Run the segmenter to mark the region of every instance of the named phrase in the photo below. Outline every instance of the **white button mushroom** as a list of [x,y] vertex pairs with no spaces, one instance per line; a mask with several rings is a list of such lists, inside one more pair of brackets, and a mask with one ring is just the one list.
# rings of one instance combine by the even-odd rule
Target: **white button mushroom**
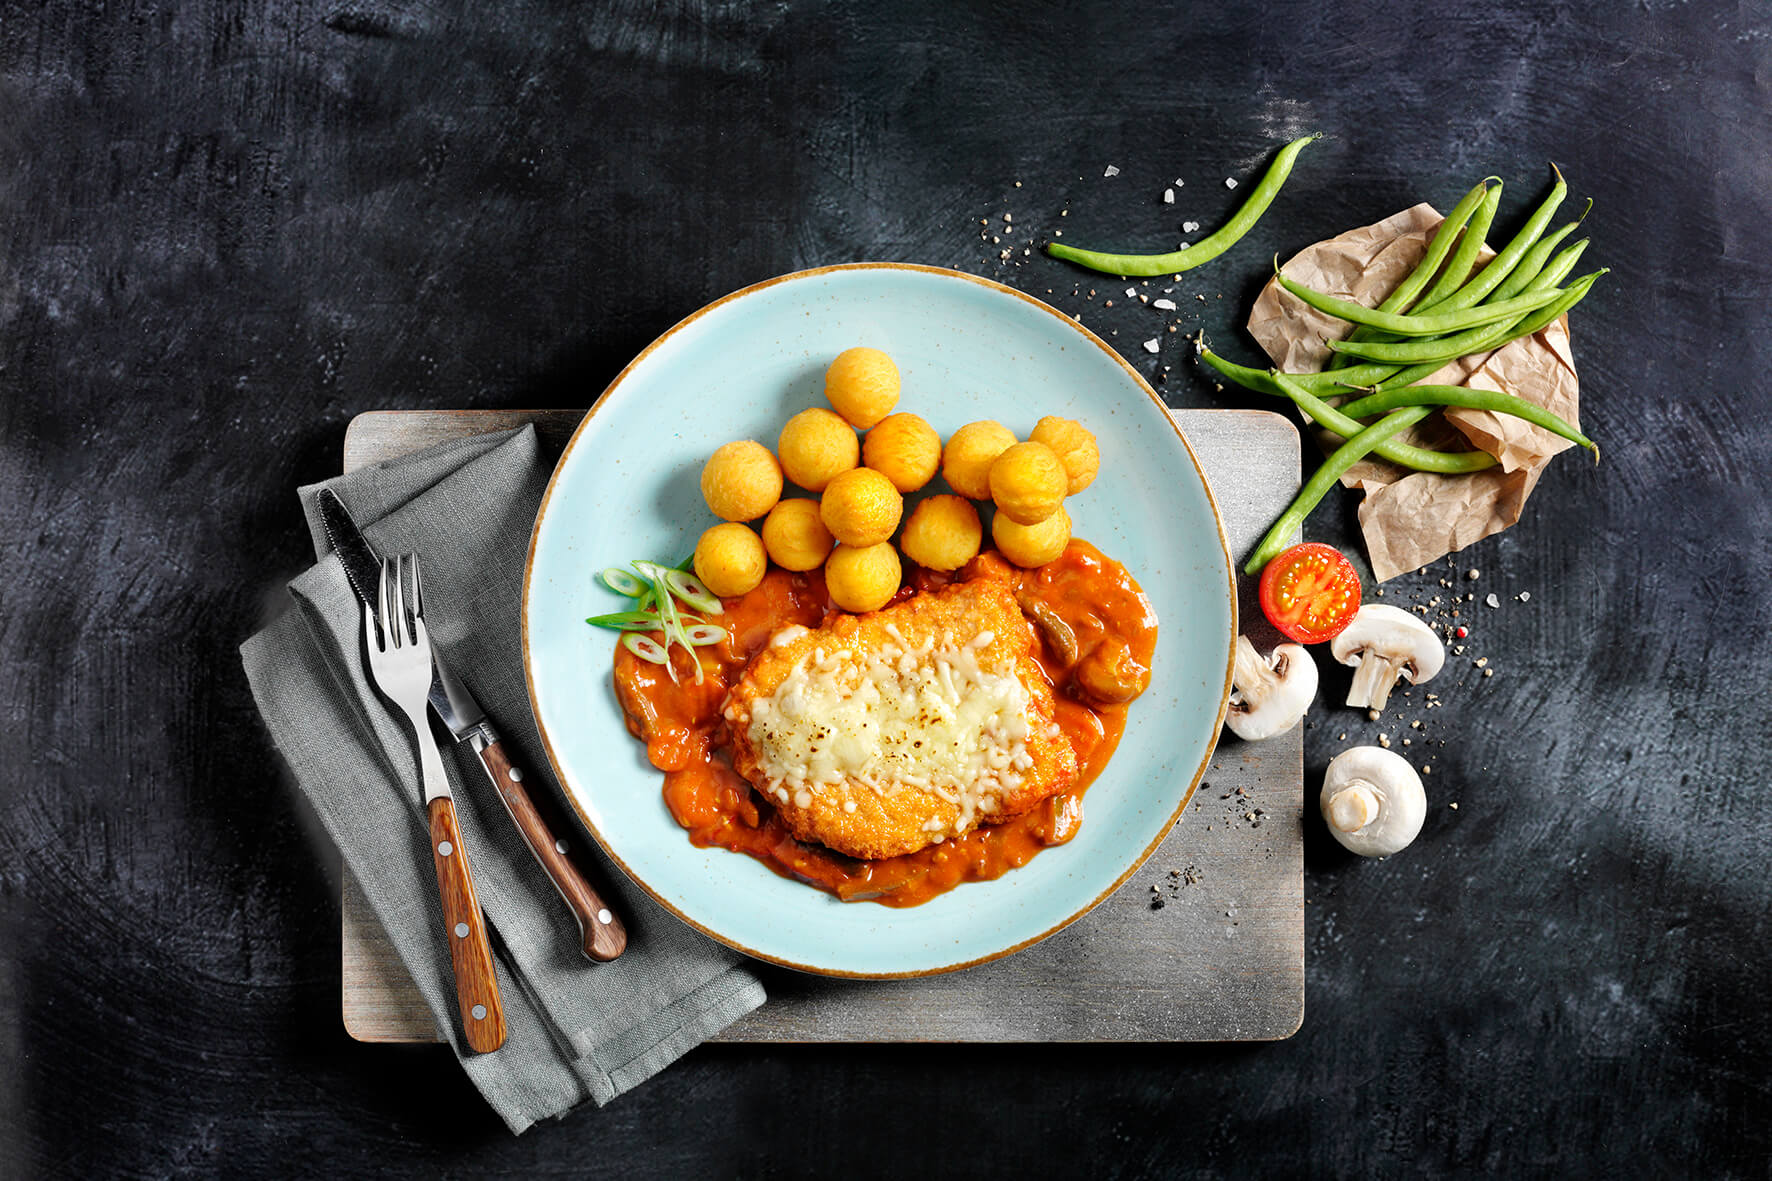
[[1316,693],[1319,673],[1308,651],[1299,644],[1280,644],[1266,660],[1246,636],[1237,637],[1233,670],[1233,690],[1226,723],[1239,737],[1251,741],[1265,739],[1290,730],[1303,717]]
[[1319,805],[1333,837],[1351,851],[1362,856],[1381,857],[1396,853],[1409,845],[1419,832],[1426,817],[1426,797],[1422,782],[1413,767],[1401,756],[1376,746],[1353,747],[1336,757],[1327,769]]
[[1350,706],[1382,710],[1400,674],[1415,685],[1429,681],[1444,666],[1444,647],[1437,634],[1413,614],[1389,605],[1370,604],[1361,606],[1352,622],[1331,641],[1331,653],[1338,662],[1356,667],[1346,702]]

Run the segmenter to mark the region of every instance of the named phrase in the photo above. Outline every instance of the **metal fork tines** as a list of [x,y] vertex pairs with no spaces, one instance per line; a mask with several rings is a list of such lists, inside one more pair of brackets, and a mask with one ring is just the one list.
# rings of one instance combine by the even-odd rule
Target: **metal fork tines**
[[[437,746],[427,724],[426,697],[432,677],[433,659],[424,618],[422,576],[417,554],[383,558],[376,611],[365,606],[364,630],[370,675],[383,694],[405,715],[416,742],[433,855],[463,1027],[469,1045],[479,1053],[494,1050],[504,1043],[506,1032],[484,917],[478,902],[454,804]],[[406,588],[409,569],[412,589],[409,609]]]
[[[452,796],[436,744],[431,738],[426,719],[426,696],[432,677],[432,656],[423,611],[422,572],[417,554],[404,554],[383,559],[377,611],[365,611],[365,632],[371,673],[379,688],[408,718],[418,739],[424,802]],[[411,566],[412,604],[408,614],[405,586]]]

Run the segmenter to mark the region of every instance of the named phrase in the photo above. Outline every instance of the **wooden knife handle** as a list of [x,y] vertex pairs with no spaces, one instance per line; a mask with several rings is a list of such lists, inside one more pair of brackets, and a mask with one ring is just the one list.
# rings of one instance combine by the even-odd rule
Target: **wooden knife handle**
[[506,1040],[506,1025],[498,990],[484,917],[477,898],[453,800],[447,796],[433,799],[428,807],[431,842],[456,985],[461,1019],[467,1042],[473,1050],[483,1053],[497,1050]]
[[624,923],[566,855],[566,846],[549,828],[522,785],[523,773],[510,759],[501,740],[484,745],[478,752],[486,771],[526,843],[577,920],[581,930],[583,954],[594,961],[607,962],[620,956],[628,944]]

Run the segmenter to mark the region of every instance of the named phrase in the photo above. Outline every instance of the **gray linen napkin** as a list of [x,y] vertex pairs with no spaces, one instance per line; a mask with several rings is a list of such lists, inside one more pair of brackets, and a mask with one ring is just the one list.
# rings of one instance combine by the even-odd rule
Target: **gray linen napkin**
[[357,600],[319,522],[315,499],[321,486],[336,490],[378,552],[422,553],[430,633],[500,729],[535,791],[555,791],[527,700],[519,653],[520,587],[528,537],[547,477],[532,427],[442,445],[300,490],[319,562],[288,585],[295,607],[242,645],[242,656],[256,702],[276,742],[476,1086],[515,1134],[588,1098],[599,1105],[630,1089],[764,1001],[763,987],[734,954],[673,918],[599,855],[600,884],[625,916],[630,947],[616,962],[594,965],[581,955],[578,927],[523,843],[471,751],[446,743],[444,754],[481,902],[494,933],[496,967],[509,1030],[507,1044],[493,1054],[473,1055],[460,1040],[454,992],[411,739],[367,680],[360,658],[361,617]]

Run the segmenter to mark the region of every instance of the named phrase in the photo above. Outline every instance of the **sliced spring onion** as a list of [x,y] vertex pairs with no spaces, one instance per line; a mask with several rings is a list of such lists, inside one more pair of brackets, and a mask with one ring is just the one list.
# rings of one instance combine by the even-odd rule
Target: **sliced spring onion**
[[650,637],[632,632],[622,637],[621,644],[634,655],[649,662],[670,667],[670,660],[667,650]]
[[715,643],[725,638],[728,634],[725,628],[705,623],[687,627],[685,634],[690,644],[697,646],[702,646]]
[[[666,640],[667,651],[673,645],[681,643],[694,659],[696,684],[701,684],[704,680],[701,665],[685,635],[685,629],[673,595],[664,580],[664,569],[652,563],[636,563],[636,569],[641,569],[652,581]],[[667,666],[673,678],[676,677],[674,665]]]
[[590,625],[624,631],[655,631],[660,629],[660,618],[657,614],[647,611],[629,611],[589,617],[586,621]]
[[712,594],[701,582],[692,575],[674,569],[665,571],[662,576],[670,590],[690,605],[709,615],[723,614],[723,606],[720,599]]
[[[632,610],[590,617],[586,623],[626,632],[621,642],[632,654],[665,667],[674,682],[679,678],[669,651],[679,643],[694,660],[696,684],[706,680],[695,647],[715,643],[727,636],[726,630],[679,606],[677,599],[707,615],[723,613],[723,604],[689,571],[693,557],[673,567],[642,560],[630,563],[633,573],[614,567],[602,571],[600,577],[607,587],[634,600]],[[663,643],[642,634],[648,632],[662,632]]]
[[600,580],[611,590],[628,597],[639,597],[647,590],[646,584],[627,571],[614,567],[601,571]]

